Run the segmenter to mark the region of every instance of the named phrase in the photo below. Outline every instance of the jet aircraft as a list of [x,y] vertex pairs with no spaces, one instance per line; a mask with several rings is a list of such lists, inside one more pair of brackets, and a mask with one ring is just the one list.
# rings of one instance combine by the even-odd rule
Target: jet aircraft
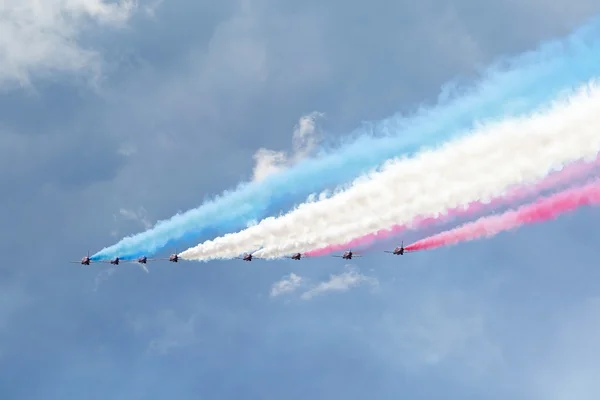
[[[120,259],[119,257],[115,257],[114,259],[109,261],[110,264],[115,265],[119,265]],[[108,261],[104,261],[102,262],[106,262]]]
[[168,260],[168,261],[176,263],[180,260],[177,252],[170,255],[169,258],[158,258],[155,260]]
[[[392,251],[385,251],[383,252],[390,253],[396,255],[404,255],[404,254],[406,251],[404,247],[403,246],[403,242],[402,240],[401,246],[397,247]],[[410,252],[409,250],[408,252]]]
[[253,255],[251,254],[244,254],[244,256],[242,257],[235,257],[236,259],[240,259],[244,261],[248,261],[249,262],[253,260]]
[[82,258],[81,261],[70,261],[70,263],[75,263],[83,265],[87,265],[89,266],[92,261],[91,260],[88,251],[88,255]]
[[344,255],[333,255],[333,257],[337,257],[349,260],[353,258],[354,257],[362,257],[359,255],[353,255],[355,254],[351,251],[347,251],[342,254]]
[[295,260],[302,260],[300,259],[304,256],[300,253],[296,253],[290,256],[285,256],[285,258],[289,258]]
[[129,261],[131,262],[136,262],[142,264],[147,264],[148,261],[154,261],[159,259],[149,259],[145,256],[143,256],[135,260]]

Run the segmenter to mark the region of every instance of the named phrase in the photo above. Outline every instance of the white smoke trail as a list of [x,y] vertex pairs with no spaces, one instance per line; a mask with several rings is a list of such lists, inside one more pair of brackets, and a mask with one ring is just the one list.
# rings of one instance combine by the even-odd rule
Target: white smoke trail
[[550,108],[527,117],[511,119],[477,128],[473,134],[446,144],[434,151],[423,152],[410,159],[389,162],[382,171],[357,180],[350,189],[318,202],[303,204],[284,216],[267,218],[256,225],[237,233],[228,234],[186,250],[180,256],[186,259],[206,260],[216,258],[228,258],[263,247],[253,255],[263,258],[275,258],[283,255],[346,242],[356,237],[397,224],[409,224],[416,216],[434,216],[449,209],[498,196],[514,185],[533,183],[564,164],[583,158],[593,160],[600,150],[600,88],[595,82],[584,86],[571,96],[553,104]]

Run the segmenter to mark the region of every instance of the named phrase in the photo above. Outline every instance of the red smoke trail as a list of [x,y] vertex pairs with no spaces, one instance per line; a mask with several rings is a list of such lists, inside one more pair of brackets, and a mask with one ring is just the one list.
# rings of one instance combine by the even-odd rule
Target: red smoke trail
[[406,247],[405,250],[426,250],[472,240],[484,237],[491,237],[501,232],[517,228],[523,225],[551,220],[564,213],[572,211],[582,206],[600,204],[600,181],[595,182],[584,186],[566,190],[549,197],[542,198],[532,203],[496,216],[484,217],[451,230],[434,235],[416,242]]
[[575,162],[566,166],[562,169],[551,174],[534,185],[528,186],[519,186],[511,190],[504,196],[498,197],[487,203],[479,201],[470,203],[466,206],[449,210],[442,214],[432,217],[418,217],[412,222],[410,227],[405,225],[397,225],[362,236],[345,243],[332,245],[308,251],[304,255],[311,256],[323,256],[334,252],[362,246],[370,245],[376,241],[394,236],[408,228],[418,229],[456,217],[471,215],[487,208],[494,207],[521,200],[538,194],[543,191],[564,185],[574,180],[587,176],[600,165],[600,156],[591,162],[585,161]]

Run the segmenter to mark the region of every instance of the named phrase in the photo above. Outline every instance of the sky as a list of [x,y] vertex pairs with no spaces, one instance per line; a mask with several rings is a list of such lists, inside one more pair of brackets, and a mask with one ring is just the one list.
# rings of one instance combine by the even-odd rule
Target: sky
[[600,296],[596,233],[600,211],[586,208],[552,222],[452,247],[395,258],[381,251],[420,238],[419,232],[377,244],[372,252],[350,263],[330,257],[303,260],[154,263],[145,272],[133,263],[114,268],[104,265],[81,266],[69,263],[148,227],[254,176],[257,151],[292,152],[294,129],[305,115],[319,115],[316,127],[328,138],[342,137],[362,123],[434,103],[444,84],[455,79],[470,81],[490,62],[535,48],[540,41],[560,37],[600,13],[600,3],[590,0],[519,1],[501,0],[484,4],[471,0],[359,1],[189,0],[123,2],[95,0],[7,0],[0,4],[0,244],[4,260],[0,266],[0,397],[8,399],[209,399],[365,399],[461,399],[596,400],[600,394]]

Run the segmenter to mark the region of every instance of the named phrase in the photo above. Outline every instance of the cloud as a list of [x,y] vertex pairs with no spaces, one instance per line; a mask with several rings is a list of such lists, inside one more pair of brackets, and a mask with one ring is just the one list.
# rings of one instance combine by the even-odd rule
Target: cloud
[[585,400],[597,399],[600,394],[600,382],[597,377],[600,372],[600,345],[597,339],[600,334],[600,298],[594,296],[580,302],[576,302],[567,312],[561,312],[557,318],[557,330],[547,332],[539,339],[544,345],[539,348],[542,352],[528,368],[527,375],[529,379],[524,383],[531,386],[531,398],[549,400],[564,400],[568,399]]
[[[125,221],[130,221],[140,225],[145,229],[149,229],[153,226],[151,222],[146,209],[142,206],[140,206],[136,210],[123,207],[119,208],[118,214],[113,214],[113,219],[115,226],[110,227],[110,236],[116,237],[122,234],[122,230],[129,231],[128,229],[124,229],[124,225],[129,225],[122,222]],[[147,272],[148,272],[147,268],[140,264],[140,267]]]
[[[410,301],[394,304],[382,317],[375,330],[383,335],[375,338],[373,347],[378,348],[384,358],[412,374],[425,374],[434,370],[443,371],[456,380],[473,384],[498,372],[504,364],[503,347],[495,339],[488,316],[491,312],[483,294],[462,290],[453,290],[435,284],[433,287],[406,288],[405,292],[410,296]],[[488,292],[494,292],[494,280],[490,280],[488,284],[482,284]]]
[[123,144],[117,149],[117,153],[123,156],[128,157],[137,154],[137,149],[134,145],[130,144]]
[[349,290],[350,288],[358,286],[364,283],[367,283],[373,286],[377,286],[379,282],[376,278],[368,277],[359,273],[357,270],[352,268],[347,271],[338,275],[331,275],[329,281],[319,283],[312,288],[301,295],[301,299],[308,300],[315,296],[324,294],[328,292],[341,292]]
[[[348,270],[338,275],[331,275],[328,281],[318,283],[300,296],[303,300],[308,300],[318,295],[324,294],[327,292],[339,292],[346,291],[353,287],[366,283],[377,287],[379,283],[376,278],[366,276],[361,274],[354,268],[348,268]],[[286,294],[290,294],[307,284],[307,279],[292,273],[272,285],[270,295],[272,297],[277,297]]]
[[295,127],[292,139],[292,154],[281,151],[277,151],[261,148],[254,154],[255,166],[253,172],[253,181],[259,181],[271,174],[291,166],[310,155],[321,140],[320,134],[316,128],[316,119],[323,116],[323,114],[315,111],[305,116],[301,117],[298,123]]
[[151,0],[150,3],[143,7],[143,10],[146,14],[147,15],[152,18],[156,18],[156,10],[163,4],[164,0]]
[[130,325],[134,332],[138,334],[149,334],[151,337],[146,353],[150,355],[154,354],[163,355],[167,355],[176,349],[180,349],[188,346],[192,344],[197,340],[196,327],[196,315],[192,315],[185,319],[178,317],[173,310],[168,309],[159,311],[154,317],[145,317],[139,316],[130,321]]
[[295,291],[302,284],[303,278],[293,273],[290,274],[282,279],[282,280],[275,283],[272,286],[270,294],[271,297],[276,297],[285,294],[289,294]]
[[115,267],[100,271],[96,276],[94,280],[94,287],[93,291],[96,292],[99,290],[100,285],[107,281],[117,270]]
[[91,74],[92,77],[97,77],[101,68],[101,56],[99,52],[84,45],[81,38],[92,26],[91,21],[102,27],[116,28],[124,25],[130,18],[135,7],[133,0],[123,0],[117,3],[103,0],[3,0],[0,16],[0,86],[14,85],[29,86],[33,75],[42,75],[53,72],[73,72]]
[[138,222],[143,225],[145,229],[149,229],[152,225],[147,216],[147,212],[144,207],[139,207],[137,212],[129,209],[121,208],[119,211],[119,213],[124,219]]
[[167,326],[163,335],[151,341],[148,349],[148,353],[153,354],[166,355],[170,353],[175,349],[185,347],[191,344],[195,341],[195,320],[193,316],[186,321],[180,320],[175,321]]

